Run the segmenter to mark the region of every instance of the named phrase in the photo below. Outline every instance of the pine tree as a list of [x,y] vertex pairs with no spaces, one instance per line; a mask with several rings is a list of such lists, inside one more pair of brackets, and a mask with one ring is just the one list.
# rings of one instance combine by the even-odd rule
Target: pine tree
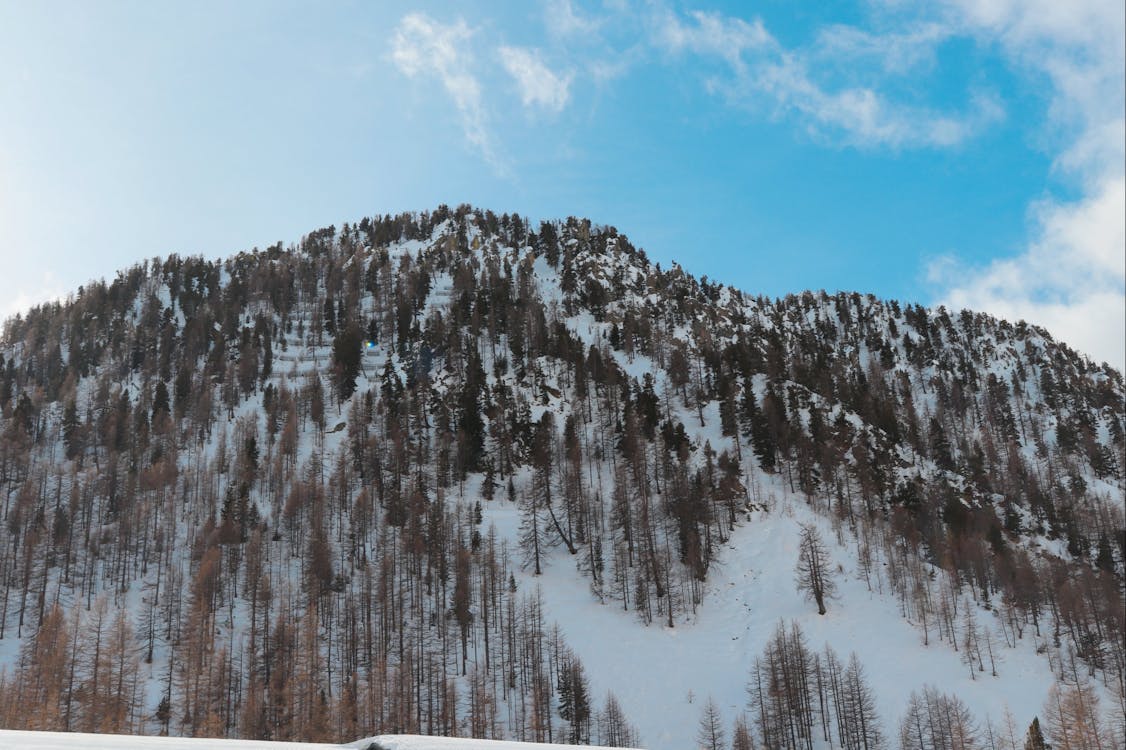
[[469,472],[481,471],[485,450],[485,425],[482,415],[483,406],[481,400],[486,383],[486,377],[480,359],[474,347],[470,347],[467,356],[464,381],[459,393],[457,419],[459,461],[460,475],[463,480]]
[[81,427],[78,417],[75,399],[71,398],[65,407],[62,421],[63,439],[67,458],[72,460],[78,457],[82,450]]
[[1042,733],[1038,717],[1034,717],[1028,729],[1024,745],[1024,750],[1049,750]]
[[363,354],[362,345],[362,335],[358,327],[354,323],[348,322],[333,341],[333,371],[338,397],[341,401],[349,399],[355,391],[357,378],[361,368]]

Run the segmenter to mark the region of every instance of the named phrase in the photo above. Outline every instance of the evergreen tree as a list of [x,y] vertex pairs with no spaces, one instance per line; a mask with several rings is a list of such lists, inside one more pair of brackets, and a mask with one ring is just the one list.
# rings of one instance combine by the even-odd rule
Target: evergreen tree
[[1034,717],[1028,729],[1023,750],[1049,750],[1042,733],[1038,717]]
[[356,325],[352,323],[348,323],[333,341],[333,371],[338,397],[341,401],[349,399],[355,391],[357,378],[361,368],[363,354],[361,333]]
[[79,456],[82,449],[81,428],[77,413],[76,399],[71,398],[65,407],[62,421],[63,439],[67,458],[72,460]]
[[482,414],[481,398],[486,384],[486,376],[474,346],[468,350],[464,381],[458,399],[457,425],[458,429],[460,465],[460,475],[463,480],[468,473],[480,471],[485,451],[485,424]]
[[336,307],[331,296],[325,299],[323,307],[324,330],[331,336],[335,336],[337,329]]
[[158,381],[155,387],[152,408],[152,421],[155,422],[161,414],[168,415],[170,407],[168,388],[163,381]]

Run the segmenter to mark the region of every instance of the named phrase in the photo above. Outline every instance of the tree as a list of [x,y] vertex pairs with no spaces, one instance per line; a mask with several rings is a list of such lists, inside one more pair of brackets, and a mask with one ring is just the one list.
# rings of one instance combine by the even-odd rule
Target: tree
[[578,744],[589,740],[589,729],[591,714],[589,695],[589,686],[581,661],[571,652],[564,655],[558,678],[559,702],[559,710],[561,717],[571,723],[568,738],[571,743]]
[[77,414],[76,400],[72,397],[65,407],[62,422],[62,426],[65,454],[68,459],[75,459],[81,455],[83,447],[83,429]]
[[333,372],[339,400],[343,401],[351,397],[355,390],[357,377],[361,368],[361,363],[363,355],[362,346],[362,335],[358,326],[350,321],[333,340]]
[[812,748],[813,736],[813,711],[810,678],[813,659],[797,622],[791,623],[789,631],[781,621],[760,657],[756,659],[748,684],[749,706],[756,719],[763,744],[768,747]]
[[840,721],[842,728],[842,745],[848,750],[875,750],[883,746],[883,739],[873,694],[866,678],[864,669],[854,651],[850,657],[848,665],[843,675],[841,716]]
[[599,728],[599,743],[606,747],[619,747],[624,748],[633,747],[640,744],[640,740],[637,730],[628,720],[616,697],[612,692],[608,692],[603,710],[599,712],[598,722]]
[[1046,721],[1053,748],[1057,750],[1105,750],[1108,746],[1101,741],[1106,734],[1099,717],[1098,706],[1098,696],[1090,686],[1082,683],[1062,687],[1058,682],[1052,686],[1045,707]]
[[735,720],[732,737],[731,750],[755,750],[754,743],[744,715],[740,713]]
[[900,750],[975,750],[979,747],[977,726],[973,716],[966,705],[957,696],[940,693],[936,688],[928,685],[921,692],[913,691],[910,697],[907,711],[900,723]]
[[709,696],[702,710],[697,736],[698,746],[704,750],[724,750],[725,740],[725,734],[722,724],[722,718],[719,710],[713,698]]
[[803,525],[800,533],[799,556],[795,571],[797,588],[815,601],[820,615],[826,614],[825,599],[835,596],[836,586],[831,574],[829,554],[821,537],[815,526]]
[[324,330],[333,337],[336,333],[336,307],[331,296],[325,299],[323,307]]
[[481,395],[487,384],[484,370],[475,347],[470,347],[467,356],[464,384],[459,394],[457,416],[460,478],[464,480],[468,472],[476,472],[481,470],[485,447],[485,425],[482,415]]
[[1048,746],[1042,733],[1038,717],[1034,717],[1028,729],[1023,750],[1047,750]]

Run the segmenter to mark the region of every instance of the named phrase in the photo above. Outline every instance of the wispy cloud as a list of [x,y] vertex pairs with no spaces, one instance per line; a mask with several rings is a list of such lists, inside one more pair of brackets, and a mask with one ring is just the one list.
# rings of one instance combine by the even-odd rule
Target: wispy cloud
[[952,36],[951,30],[945,25],[935,22],[924,22],[910,25],[906,28],[879,33],[841,24],[830,25],[818,31],[816,41],[811,48],[811,54],[822,59],[830,60],[839,65],[874,64],[888,74],[902,75],[935,65],[937,46]]
[[1034,236],[1024,252],[974,269],[954,260],[958,273],[949,273],[950,261],[931,270],[939,301],[953,307],[971,307],[1045,326],[1055,335],[1097,359],[1123,369],[1126,365],[1126,169],[1126,118],[1122,115],[1126,101],[1126,11],[1120,3],[1082,1],[1065,3],[994,0],[982,4],[954,0],[946,4],[946,19],[964,32],[997,42],[1014,66],[1041,75],[1051,82],[1050,124],[1057,146],[1055,165],[1058,174],[1075,182],[1082,194],[1076,200],[1044,199],[1030,208]]
[[842,138],[847,144],[864,147],[950,147],[962,143],[1005,115],[999,101],[981,92],[972,97],[968,110],[957,114],[892,101],[874,86],[855,86],[832,89],[820,83],[811,71],[812,62],[822,62],[830,56],[839,64],[842,58],[877,57],[884,69],[898,71],[925,58],[929,50],[944,34],[934,25],[908,32],[883,36],[839,26],[822,31],[821,43],[810,49],[787,49],[767,30],[760,19],[749,21],[716,13],[694,12],[685,17],[666,10],[656,22],[653,43],[671,53],[688,53],[722,60],[729,67],[730,77],[709,80],[709,90],[723,94],[732,104],[758,107],[765,103],[780,113],[798,117],[812,135]]
[[569,88],[573,77],[572,73],[561,75],[550,70],[543,62],[538,51],[517,47],[501,46],[498,51],[503,66],[519,87],[522,102],[525,107],[536,107],[555,112],[561,111],[566,105],[569,99]]
[[576,10],[571,0],[550,0],[546,3],[545,12],[545,24],[549,33],[559,37],[586,36],[598,32],[605,20],[595,16],[588,15]]
[[655,42],[673,52],[687,51],[699,55],[721,57],[739,74],[747,74],[748,68],[745,56],[748,52],[766,52],[777,55],[781,47],[758,19],[748,22],[742,19],[729,17],[716,13],[697,11],[690,13],[690,20],[686,23],[679,15],[667,10],[657,21]]
[[800,57],[785,54],[780,61],[762,64],[750,79],[740,80],[735,88],[736,96],[747,95],[748,91],[770,95],[781,109],[795,113],[803,118],[808,130],[815,135],[840,136],[846,143],[863,147],[954,147],[979,133],[990,124],[1005,117],[1003,107],[996,99],[985,94],[977,94],[972,97],[968,111],[955,114],[894,102],[873,87],[852,87],[831,91],[816,83]]
[[421,13],[411,13],[401,20],[393,35],[391,56],[395,65],[408,77],[433,76],[438,78],[457,109],[465,137],[495,169],[503,172],[505,168],[495,151],[486,123],[487,119],[482,99],[482,86],[472,71],[473,58],[469,46],[473,32],[462,18],[452,24],[442,24]]
[[[1126,218],[1122,212],[1126,156],[1125,11],[1120,3],[1090,0],[944,0],[924,5],[896,0],[871,0],[868,25],[826,25],[798,47],[782,43],[759,18],[740,18],[715,12],[679,12],[656,0],[627,8],[604,1],[598,10],[582,10],[570,0],[549,0],[544,7],[545,41],[557,63],[549,68],[540,49],[485,40],[461,20],[446,25],[418,12],[404,17],[393,34],[392,60],[407,76],[436,78],[456,106],[466,139],[499,172],[505,171],[491,137],[480,74],[490,83],[501,70],[514,80],[522,106],[559,114],[571,104],[580,76],[604,85],[664,56],[702,68],[701,84],[731,106],[762,111],[799,127],[816,140],[866,149],[953,149],[975,138],[1006,116],[1002,100],[987,89],[969,89],[964,104],[951,109],[915,87],[896,86],[906,77],[942,69],[944,46],[953,39],[970,40],[1000,55],[1014,73],[1048,85],[1049,111],[1038,137],[1053,156],[1055,178],[1078,190],[1079,197],[1065,200],[1047,195],[1029,208],[1029,241],[1024,252],[977,267],[951,256],[930,268],[935,302],[955,308],[970,307],[1039,324],[1083,351],[1123,368],[1125,362],[1123,321],[1126,317]],[[474,48],[485,67],[475,68]]]
[[787,49],[756,19],[749,21],[716,13],[657,11],[650,42],[669,53],[722,61],[728,74],[706,80],[707,87],[736,106],[773,107],[777,115],[796,119],[813,136],[865,148],[951,148],[967,142],[1006,116],[1000,99],[986,91],[972,91],[961,111],[947,111],[890,96],[889,79],[939,66],[941,44],[953,38],[971,39],[997,49],[1016,72],[1051,83],[1048,122],[1041,137],[1055,150],[1055,173],[1080,187],[1081,198],[1069,201],[1047,197],[1030,206],[1030,240],[1025,252],[977,268],[948,257],[929,270],[937,291],[935,301],[953,307],[970,307],[1039,324],[1083,351],[1122,368],[1126,363],[1126,216],[1123,211],[1126,149],[1126,74],[1126,14],[1121,3],[1098,0],[949,0],[927,7],[895,0],[880,0],[878,31],[837,24],[819,30],[812,45]]

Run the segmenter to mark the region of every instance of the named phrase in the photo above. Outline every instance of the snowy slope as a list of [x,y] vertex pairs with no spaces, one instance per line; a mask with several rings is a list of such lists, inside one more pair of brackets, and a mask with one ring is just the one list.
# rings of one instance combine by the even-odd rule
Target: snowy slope
[[79,748],[94,750],[198,750],[300,750],[339,750],[343,745],[326,744],[183,738],[175,737],[145,737],[103,734],[18,731],[0,729],[0,748],[7,750],[72,750]]
[[[710,695],[720,707],[728,733],[737,714],[747,710],[747,680],[756,657],[760,655],[780,621],[800,624],[813,651],[830,644],[843,660],[855,650],[875,692],[886,736],[893,736],[912,690],[930,684],[963,697],[983,723],[987,717],[997,726],[1007,706],[1023,728],[1041,711],[1053,679],[1047,660],[1036,652],[1036,640],[1029,631],[1015,649],[999,649],[998,678],[980,672],[972,679],[958,652],[931,634],[929,647],[923,645],[923,632],[903,619],[892,596],[869,590],[859,573],[854,550],[837,544],[830,524],[801,501],[776,488],[767,492],[777,497],[771,512],[757,511],[734,533],[709,574],[707,592],[694,622],[672,628],[657,625],[642,627],[634,614],[613,603],[598,605],[584,580],[576,576],[566,555],[558,555],[539,580],[525,574],[524,585],[540,587],[548,619],[558,621],[568,641],[583,658],[596,695],[612,689],[652,750],[676,750],[694,747],[702,708]],[[802,523],[816,526],[830,547],[833,560],[844,569],[837,573],[838,595],[823,618],[795,589],[793,571],[798,554],[798,535]],[[498,528],[518,521],[508,509],[499,509],[492,513]],[[997,629],[997,621],[992,613],[978,610],[979,623]]]
[[[836,299],[811,297],[804,312],[795,302],[773,308],[728,289],[712,290],[674,316],[666,309],[686,280],[672,275],[659,287],[647,287],[650,268],[635,256],[613,251],[613,238],[602,251],[581,251],[572,257],[575,275],[605,284],[607,300],[584,308],[583,295],[563,291],[563,271],[525,247],[500,248],[498,257],[515,269],[515,287],[526,277],[529,298],[542,301],[548,324],[564,327],[583,349],[596,348],[637,386],[650,376],[662,415],[688,432],[693,470],[702,464],[705,445],[743,455],[739,476],[754,510],[740,512],[739,524],[711,562],[701,604],[675,613],[675,626],[666,628],[660,615],[648,627],[609,596],[600,602],[577,558],[558,547],[550,553],[542,576],[515,570],[521,596],[540,590],[547,627],[556,622],[584,666],[596,708],[612,690],[649,749],[694,748],[702,708],[710,697],[719,705],[728,734],[737,715],[747,710],[746,679],[779,623],[798,623],[815,653],[829,644],[844,661],[855,651],[874,690],[885,737],[893,737],[911,692],[929,684],[962,697],[981,721],[1000,722],[1007,709],[1021,728],[1043,710],[1059,651],[1026,627],[1023,638],[1005,647],[997,611],[959,594],[997,644],[997,675],[973,670],[951,643],[913,623],[882,576],[883,558],[865,581],[851,532],[838,530],[779,474],[763,473],[746,440],[723,435],[720,398],[678,393],[664,363],[678,345],[695,359],[706,337],[729,342],[766,336],[827,336],[842,370],[882,381],[870,328],[888,327],[889,381],[909,395],[922,418],[941,411],[936,385],[942,377],[960,380],[967,342],[947,342],[935,359],[909,365],[909,347],[923,346],[907,316],[873,299],[854,303],[864,326],[840,317],[851,308]],[[314,477],[329,491],[335,467],[346,466],[354,430],[371,428],[379,446],[389,442],[376,426],[360,423],[358,411],[327,398],[324,433],[307,428],[304,410],[293,463],[300,471],[267,492],[260,480],[250,495],[275,529],[279,527],[293,476]],[[542,352],[529,362],[530,378],[512,373],[508,334],[489,342],[483,330],[480,349],[488,390],[505,387],[528,405],[528,425],[554,410],[557,428],[581,410],[572,385],[571,361]],[[301,394],[316,376],[330,383],[331,337],[314,336],[318,296],[276,336],[271,384]],[[227,464],[247,434],[265,451],[264,392],[253,389],[218,417],[215,437],[185,444],[178,457],[185,497],[189,478],[217,462],[220,442]],[[795,589],[793,572],[801,525],[815,525],[831,548],[839,594],[823,618]],[[874,437],[841,443],[841,462],[849,468],[857,444],[878,447],[890,439],[860,418],[857,408],[787,379],[781,386],[791,401],[790,422],[799,432],[809,425],[814,407],[824,422],[846,424],[857,434],[869,428]],[[584,460],[579,483],[605,514],[615,489],[614,427],[596,420],[577,420]],[[425,331],[453,318],[457,300],[452,259],[429,276],[413,316]],[[364,356],[355,402],[370,390],[378,406],[385,364],[405,382],[419,360],[415,349],[384,346]],[[902,482],[943,475],[927,451],[903,441],[891,445],[885,457],[890,493]],[[1038,334],[1024,341],[1025,354],[1010,348],[994,352],[989,334],[972,339],[986,354],[979,367],[1017,384],[1013,371],[1037,361],[1028,351],[1047,346]],[[186,549],[214,512],[185,502],[178,512],[173,558],[183,584],[196,569]],[[483,510],[517,568],[522,506],[509,502],[503,487]],[[1057,417],[1040,409],[1042,377],[1019,377],[1037,413],[1021,414],[1022,399],[1010,402],[1022,428],[1051,446],[1058,431]],[[514,750],[532,745],[395,736],[375,738],[389,750]],[[151,666],[142,667],[143,706],[150,713],[163,695],[173,639],[157,639]],[[268,570],[293,598],[303,583],[302,546],[284,547],[288,537],[269,558]],[[456,228],[452,220],[436,226],[429,240],[399,240],[386,251],[395,261],[440,254]],[[1119,511],[1122,486],[1096,475],[1086,463],[1068,461],[1072,488],[1086,483],[1085,500],[1103,494],[1112,510]],[[337,533],[341,588],[380,552],[372,533],[348,548]],[[236,592],[216,627],[224,644],[240,649],[247,628],[248,600]],[[435,354],[427,410],[454,397],[460,386],[455,368]],[[627,313],[650,322],[661,347],[607,345],[626,329]],[[471,473],[465,482],[442,489],[458,518],[480,496],[482,476]],[[117,607],[141,614],[144,592],[158,574],[156,568],[134,579]],[[156,740],[154,747],[290,747],[283,743],[211,742]],[[1000,508],[1001,495],[972,492],[961,476],[951,478],[963,502]],[[513,468],[514,500],[532,492],[532,469],[518,462]],[[14,666],[27,632],[15,638],[0,638],[0,665]],[[150,387],[127,367],[122,386],[139,405]],[[1098,439],[1106,442],[1115,417],[1110,407],[1092,417]],[[62,443],[53,436],[43,450],[43,465],[64,465]],[[741,379],[763,404],[768,374],[757,371]],[[928,312],[933,340],[950,339],[968,323],[942,329]],[[130,747],[141,739],[90,738],[91,747]],[[90,402],[95,379],[86,376],[75,389],[80,407]],[[1070,556],[1065,538],[1036,540],[1065,560]],[[1027,436],[1015,451],[1035,464],[1040,448]],[[171,299],[164,286],[149,280],[145,288],[164,308]],[[258,310],[273,315],[261,299],[240,312],[245,325]],[[1035,525],[1031,513],[1023,505],[1014,510],[1024,530]],[[357,300],[365,319],[375,313],[370,292]],[[18,747],[72,747],[75,735],[60,735],[62,744],[12,745]],[[46,406],[56,436],[63,404]],[[69,495],[72,477],[59,476],[57,495]],[[356,517],[344,512],[331,518],[342,530]],[[933,567],[934,588],[940,590],[949,574]],[[369,257],[370,248],[346,260],[344,270]],[[823,504],[831,489],[827,483],[810,494]],[[109,540],[119,527],[107,523],[100,531]],[[142,313],[141,295],[132,306],[134,322]],[[477,253],[479,236],[471,226],[468,239]],[[22,341],[7,353],[22,361]],[[489,416],[492,440],[501,425]],[[605,530],[606,555],[615,532]],[[45,733],[27,741],[55,742]],[[222,498],[217,478],[212,503]],[[668,501],[657,489],[654,505]]]
[[15,731],[0,729],[0,748],[7,750],[71,750],[78,748],[121,750],[339,750],[343,748],[366,750],[374,745],[382,750],[569,750],[574,750],[577,746],[565,745],[399,735],[384,735],[362,739],[345,745],[317,743],[301,743],[165,737],[142,737],[118,735],[79,733]]

